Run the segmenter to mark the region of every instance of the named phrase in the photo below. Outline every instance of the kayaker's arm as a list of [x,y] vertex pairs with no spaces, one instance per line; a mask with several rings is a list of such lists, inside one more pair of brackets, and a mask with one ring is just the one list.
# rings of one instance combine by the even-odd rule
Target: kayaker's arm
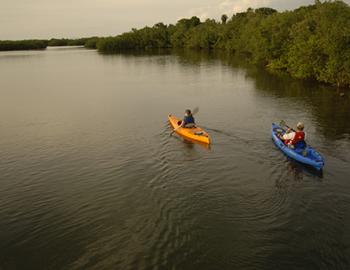
[[182,127],[183,123],[183,120],[181,123],[177,128],[173,129],[171,133],[169,134],[171,135],[175,132]]

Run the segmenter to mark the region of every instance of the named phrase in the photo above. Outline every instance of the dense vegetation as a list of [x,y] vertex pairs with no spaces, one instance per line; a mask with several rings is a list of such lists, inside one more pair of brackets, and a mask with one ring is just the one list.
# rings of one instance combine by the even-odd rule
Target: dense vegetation
[[[87,43],[90,43],[91,45],[91,41],[95,41],[95,45],[97,37],[90,37],[88,38],[71,39],[61,38],[63,39],[58,39],[54,38],[49,40],[48,42],[48,46],[86,46]],[[89,48],[96,48],[96,46],[91,46],[90,44]]]
[[0,41],[0,51],[22,50],[30,50],[45,49],[48,45],[48,41],[46,40],[25,40],[17,41],[3,40],[5,41]]
[[97,37],[90,37],[92,38],[88,38],[85,43],[84,46],[85,48],[90,49],[97,49],[97,43],[99,40],[99,38]]
[[313,5],[299,8],[293,11],[279,12],[270,8],[249,9],[245,12],[235,14],[230,18],[224,14],[219,22],[209,19],[202,23],[197,17],[179,20],[175,25],[166,25],[162,23],[125,33],[115,37],[102,38],[95,44],[100,52],[113,53],[129,49],[172,48],[212,49],[223,50],[245,56],[255,63],[261,63],[270,69],[286,71],[294,77],[305,79],[312,79],[341,86],[350,86],[350,7],[342,1],[329,1],[322,3],[318,0]]
[[23,50],[28,50],[45,49],[49,46],[83,46],[87,48],[96,49],[96,45],[98,38],[96,37],[88,37],[90,38],[68,39],[63,38],[59,39],[54,38],[49,40],[20,40],[16,41],[8,40],[0,41],[0,51]]

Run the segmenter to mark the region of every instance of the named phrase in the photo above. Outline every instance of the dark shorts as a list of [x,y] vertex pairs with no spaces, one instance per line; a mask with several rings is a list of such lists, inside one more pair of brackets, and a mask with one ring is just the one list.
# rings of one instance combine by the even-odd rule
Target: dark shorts
[[193,123],[188,123],[183,126],[186,128],[194,128],[195,126],[195,124]]

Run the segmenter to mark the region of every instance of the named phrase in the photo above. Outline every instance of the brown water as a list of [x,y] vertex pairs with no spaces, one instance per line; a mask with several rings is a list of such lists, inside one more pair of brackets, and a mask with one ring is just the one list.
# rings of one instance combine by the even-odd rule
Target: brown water
[[[267,269],[350,269],[350,92],[341,98],[336,89],[309,82],[305,83],[282,76],[273,76],[264,71],[223,55],[187,52],[148,54],[101,55],[94,51],[75,48],[51,48],[43,52],[0,52],[0,269]],[[270,137],[271,123],[282,119],[294,125],[299,119],[305,122],[308,141],[324,156],[326,164],[322,175],[287,159],[274,145]],[[214,142],[210,149],[184,141],[175,135],[171,136],[167,120],[169,112],[181,117],[184,108],[200,107],[196,119],[199,125],[205,127]]]

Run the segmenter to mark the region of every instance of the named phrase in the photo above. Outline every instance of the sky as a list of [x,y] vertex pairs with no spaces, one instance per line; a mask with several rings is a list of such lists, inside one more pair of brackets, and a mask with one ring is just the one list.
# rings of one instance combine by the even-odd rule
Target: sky
[[[255,8],[262,7],[271,7],[281,11],[294,9],[302,5],[314,4],[314,0],[177,0],[173,1],[159,0],[0,0],[0,40],[9,39],[16,39],[64,37],[72,38],[92,36],[107,36],[116,35],[134,28],[138,28],[148,25],[152,26],[157,22],[174,23],[181,18],[197,16],[202,19],[211,18],[219,19],[222,14],[232,15],[237,12],[244,11],[249,7]],[[350,4],[350,0],[345,0],[346,3]]]

